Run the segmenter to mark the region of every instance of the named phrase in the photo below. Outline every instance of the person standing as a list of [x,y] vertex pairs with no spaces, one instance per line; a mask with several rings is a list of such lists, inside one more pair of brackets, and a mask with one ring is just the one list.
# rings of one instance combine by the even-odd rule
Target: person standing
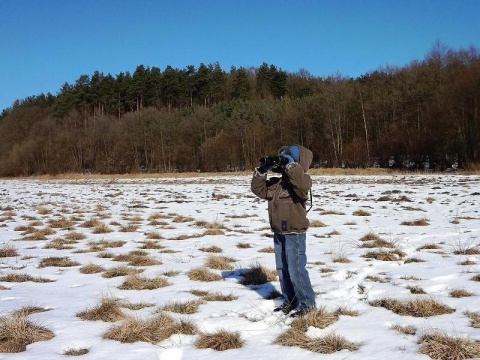
[[[283,304],[274,310],[288,314],[294,311],[290,316],[294,317],[303,316],[316,307],[314,293],[306,266],[307,261],[306,252],[306,232],[309,226],[309,221],[307,217],[306,204],[312,184],[311,178],[307,173],[313,158],[312,151],[300,145],[281,146],[276,156],[262,158],[260,164],[255,170],[251,183],[251,191],[260,198],[268,201],[268,210],[270,226],[274,234],[274,247],[276,267],[284,300]],[[281,175],[267,179],[267,174],[270,170]]]

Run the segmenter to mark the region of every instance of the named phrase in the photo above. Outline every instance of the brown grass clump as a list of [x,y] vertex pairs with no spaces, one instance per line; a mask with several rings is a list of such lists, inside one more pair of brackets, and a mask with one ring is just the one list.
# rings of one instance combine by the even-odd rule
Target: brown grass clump
[[70,231],[64,236],[66,240],[76,240],[76,241],[85,239],[86,237],[86,235],[80,232]]
[[431,244],[426,244],[417,248],[416,250],[418,251],[423,250],[435,250],[442,249],[442,247],[436,244],[430,243]]
[[51,339],[54,337],[54,333],[48,329],[33,322],[28,320],[27,316],[17,313],[0,317],[0,353],[16,353],[26,351],[26,346],[39,341],[46,341]]
[[154,317],[147,319],[141,319],[134,317],[128,317],[121,324],[111,326],[104,334],[102,338],[119,341],[123,343],[131,343],[139,341],[148,342],[154,344],[164,340],[177,333],[193,335],[196,331],[196,327],[191,323],[183,321],[179,323],[174,321],[170,316],[164,313],[160,313]]
[[134,224],[129,224],[125,226],[122,226],[119,231],[122,232],[136,232],[138,229],[138,225]]
[[164,277],[151,278],[147,278],[141,277],[137,275],[129,275],[124,281],[118,288],[124,290],[150,290],[159,288],[164,287],[169,285],[168,281]]
[[189,292],[194,295],[199,296],[203,299],[201,300],[210,301],[232,301],[238,299],[238,296],[237,296],[233,294],[223,294],[219,292],[215,292],[213,293],[208,291],[202,290],[198,290],[194,289],[190,291]]
[[0,277],[0,281],[7,282],[25,282],[29,281],[38,283],[42,283],[53,282],[54,280],[38,277],[34,277],[28,274],[16,274],[10,273],[12,274],[5,275]]
[[430,225],[429,220],[426,218],[421,218],[411,221],[404,221],[400,223],[400,225],[411,226],[426,226]]
[[301,331],[306,331],[310,326],[318,328],[323,329],[336,322],[339,318],[339,314],[335,313],[329,312],[324,308],[319,308],[309,312],[304,316],[295,319],[291,324],[292,329],[295,329]]
[[250,268],[245,272],[241,274],[243,278],[240,282],[240,284],[245,285],[260,285],[270,281],[275,281],[277,277],[277,273],[276,270],[271,270],[267,269],[260,265],[261,264],[255,263],[257,264],[252,264]]
[[70,228],[74,225],[74,222],[63,217],[59,219],[53,219],[48,221],[50,227],[55,228],[59,228],[63,229]]
[[4,245],[0,247],[0,258],[9,257],[14,257],[19,255],[16,248],[10,245]]
[[42,259],[39,265],[38,266],[39,268],[48,267],[70,267],[80,265],[80,263],[72,260],[67,257],[47,257],[49,258]]
[[225,230],[226,228],[223,223],[215,221],[215,222],[200,221],[196,221],[195,224],[196,226],[201,227],[206,229]]
[[432,331],[425,334],[418,339],[418,344],[420,344],[419,352],[426,355],[435,360],[470,359],[480,357],[480,341],[458,336],[459,337],[450,336],[445,333],[437,331]]
[[474,295],[474,294],[466,290],[462,289],[456,289],[449,292],[449,296],[455,298],[469,297]]
[[258,252],[267,253],[274,253],[274,248],[272,247],[266,247],[264,248],[263,248],[259,250],[258,251]]
[[213,269],[222,270],[231,270],[234,268],[232,264],[232,262],[236,262],[237,260],[233,258],[224,256],[216,256],[212,255],[207,258],[205,262],[205,266]]
[[420,299],[420,298],[404,301],[388,298],[383,298],[375,301],[371,301],[370,305],[377,307],[383,307],[397,314],[402,315],[418,317],[427,317],[453,313],[455,310],[431,298],[426,298]]
[[244,249],[251,248],[252,246],[251,244],[247,243],[237,243],[236,246],[237,248]]
[[163,239],[163,236],[157,231],[151,231],[147,233],[146,234],[146,238],[152,240],[159,240]]
[[480,312],[470,312],[468,311],[463,314],[466,316],[472,321],[471,326],[475,328],[480,328]]
[[222,248],[221,248],[217,246],[209,246],[211,247],[207,247],[199,248],[200,251],[211,253],[221,253],[223,251]]
[[92,274],[99,273],[105,271],[105,268],[102,266],[95,264],[91,263],[84,266],[79,269],[80,273],[85,274]]
[[470,246],[472,247],[467,247],[463,249],[458,249],[454,251],[454,254],[457,255],[479,255],[480,253],[480,248],[477,246]]
[[96,321],[113,322],[123,319],[125,316],[122,311],[117,299],[110,297],[106,296],[101,299],[100,304],[94,307],[85,310],[81,312],[76,314],[76,316],[84,320]]
[[367,211],[362,209],[361,209],[354,211],[352,214],[352,215],[357,216],[368,216],[372,215]]
[[80,225],[81,227],[90,228],[94,228],[101,225],[102,223],[97,219],[91,219],[87,220],[81,224]]
[[407,335],[415,335],[417,331],[417,329],[415,326],[411,325],[403,325],[395,324],[391,326],[391,330],[392,329]]
[[192,300],[183,302],[176,301],[168,303],[163,306],[162,306],[160,310],[164,311],[168,311],[183,314],[193,314],[197,312],[199,307],[203,302],[204,301],[195,300]]
[[229,332],[226,330],[220,330],[213,333],[201,333],[199,337],[195,342],[195,346],[200,349],[205,349],[209,348],[218,351],[223,351],[231,349],[237,349],[242,347],[244,342],[242,340],[239,332]]
[[212,281],[218,281],[224,279],[219,274],[215,273],[204,267],[201,267],[192,269],[188,272],[188,276],[190,280],[199,281],[211,282]]
[[73,349],[68,349],[64,350],[63,355],[70,356],[81,356],[86,354],[89,353],[89,350],[85,348],[79,349],[75,349],[71,348]]
[[22,316],[20,317],[28,316],[35,313],[40,313],[49,311],[52,309],[49,309],[33,305],[29,306],[25,306],[19,309],[12,312],[11,314],[15,316]]
[[160,242],[149,240],[142,242],[142,246],[140,246],[140,249],[150,250],[155,249],[162,249],[165,247],[162,245],[158,243]]
[[334,333],[331,333],[322,337],[312,338],[306,336],[304,332],[295,329],[291,329],[277,337],[274,343],[285,346],[291,346],[298,347],[313,352],[325,354],[330,354],[342,350],[357,351],[359,347],[358,345],[349,341],[343,337]]
[[426,294],[426,293],[421,287],[415,286],[407,286],[407,289],[413,294]]
[[399,260],[406,255],[405,253],[400,250],[396,249],[392,250],[388,250],[370,251],[363,255],[363,257],[383,261],[397,261]]
[[475,275],[477,276],[474,276],[470,279],[473,281],[479,282],[480,280],[480,275]]
[[128,264],[132,266],[151,266],[158,265],[162,264],[162,262],[153,258],[146,256],[132,256]]
[[175,216],[172,221],[176,223],[182,223],[194,221],[194,218],[191,217],[178,215],[179,216]]
[[326,224],[319,220],[311,220],[310,223],[310,227],[315,228],[321,227],[325,227],[327,226]]
[[108,227],[108,225],[101,223],[101,224],[93,228],[92,233],[96,234],[100,234],[109,233],[113,231],[112,229]]

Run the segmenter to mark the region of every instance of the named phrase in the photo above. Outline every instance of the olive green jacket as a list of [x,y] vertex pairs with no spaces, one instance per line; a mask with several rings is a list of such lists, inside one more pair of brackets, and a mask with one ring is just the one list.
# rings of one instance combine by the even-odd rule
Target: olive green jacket
[[298,146],[300,155],[299,158],[299,163],[292,163],[288,164],[282,177],[273,177],[267,180],[267,173],[261,174],[256,170],[253,176],[251,184],[251,189],[254,194],[262,199],[268,200],[268,208],[269,220],[272,231],[279,234],[300,233],[305,233],[309,226],[309,220],[307,219],[306,204],[308,197],[308,193],[312,185],[311,179],[307,172],[313,159],[313,155],[311,151],[299,145]]

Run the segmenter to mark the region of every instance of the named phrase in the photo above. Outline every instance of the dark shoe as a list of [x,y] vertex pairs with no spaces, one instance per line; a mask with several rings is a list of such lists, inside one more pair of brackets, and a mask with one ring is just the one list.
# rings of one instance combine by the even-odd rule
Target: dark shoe
[[302,317],[306,315],[310,312],[315,310],[314,308],[308,307],[300,308],[295,310],[290,316],[290,317],[295,318]]
[[288,314],[294,309],[295,309],[295,306],[289,303],[285,302],[283,304],[279,306],[274,309],[274,312],[278,312],[281,311],[285,314],[287,315]]

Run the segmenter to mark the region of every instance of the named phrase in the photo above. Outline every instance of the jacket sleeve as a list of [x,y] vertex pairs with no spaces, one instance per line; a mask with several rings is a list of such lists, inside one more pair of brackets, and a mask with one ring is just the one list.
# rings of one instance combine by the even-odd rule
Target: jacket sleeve
[[263,174],[260,174],[256,169],[251,182],[251,189],[253,193],[257,196],[262,199],[267,199],[267,173]]
[[290,182],[293,186],[293,189],[296,195],[303,200],[308,200],[308,193],[312,185],[312,182],[310,176],[304,172],[304,170],[300,164],[296,163],[293,163],[287,166],[287,173],[289,177]]

